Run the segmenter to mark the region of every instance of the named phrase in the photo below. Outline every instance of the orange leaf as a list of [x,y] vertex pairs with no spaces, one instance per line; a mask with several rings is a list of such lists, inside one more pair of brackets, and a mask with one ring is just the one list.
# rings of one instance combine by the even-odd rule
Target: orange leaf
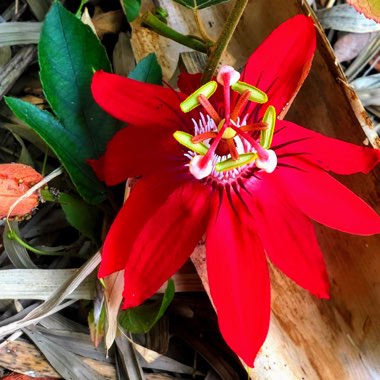
[[[10,208],[16,200],[28,191],[32,186],[40,181],[43,177],[31,167],[23,164],[13,163],[8,164],[0,164],[0,218],[6,217]],[[10,215],[12,217],[21,217],[30,214],[39,202],[39,193],[34,193],[29,197],[21,201],[12,211]]]
[[348,3],[354,7],[358,12],[362,13],[368,18],[375,20],[376,22],[380,22],[380,4],[379,0],[347,0]]

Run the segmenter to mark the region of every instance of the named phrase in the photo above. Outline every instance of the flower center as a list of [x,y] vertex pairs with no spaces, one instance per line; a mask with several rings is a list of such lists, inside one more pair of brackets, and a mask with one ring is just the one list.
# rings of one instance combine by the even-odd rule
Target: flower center
[[[207,115],[207,119],[201,112],[198,122],[193,119],[194,127],[194,136],[182,131],[176,131],[173,136],[178,142],[189,150],[185,155],[190,159],[189,170],[195,178],[200,179],[210,176],[223,181],[233,178],[247,167],[254,166],[269,173],[273,172],[277,165],[277,158],[275,152],[269,149],[272,141],[276,118],[276,112],[273,106],[268,107],[261,122],[247,124],[249,114],[244,112],[249,102],[254,102],[262,104],[268,102],[268,97],[264,92],[249,84],[239,81],[241,75],[230,66],[222,66],[217,76],[217,81],[211,81],[202,86],[182,102],[180,106],[183,112],[189,112],[201,105]],[[217,89],[218,83],[223,86],[224,102],[224,118],[221,117],[210,102],[209,99]],[[231,111],[231,90],[239,95]],[[259,135],[259,139],[253,137]]]

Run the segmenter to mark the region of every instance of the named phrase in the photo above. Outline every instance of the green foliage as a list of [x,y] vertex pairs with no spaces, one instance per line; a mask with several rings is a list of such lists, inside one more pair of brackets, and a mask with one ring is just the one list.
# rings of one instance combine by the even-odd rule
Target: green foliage
[[157,322],[161,318],[174,297],[175,291],[174,282],[170,279],[168,282],[162,301],[149,302],[140,306],[123,311],[119,313],[119,322],[122,327],[133,333],[147,333]]
[[79,192],[82,197],[92,203],[100,203],[105,197],[105,188],[102,183],[98,180],[95,174],[86,162],[89,152],[86,146],[82,146],[78,142],[77,136],[73,135],[70,130],[64,127],[51,113],[41,110],[37,107],[27,102],[14,98],[5,98],[7,104],[17,117],[32,128],[46,142],[61,161]]
[[58,200],[65,214],[67,221],[75,228],[85,236],[91,239],[96,242],[99,240],[99,228],[101,221],[102,214],[100,210],[95,206],[91,205],[84,201],[78,198],[65,193],[60,193]]
[[225,2],[230,1],[228,0],[173,0],[176,2],[188,8],[193,9],[202,9]]
[[132,22],[133,21],[138,17],[140,9],[141,4],[141,0],[121,0],[121,4],[128,21],[128,22]]
[[141,60],[138,64],[133,71],[131,71],[128,77],[139,81],[153,84],[162,85],[162,71],[155,54],[151,53]]

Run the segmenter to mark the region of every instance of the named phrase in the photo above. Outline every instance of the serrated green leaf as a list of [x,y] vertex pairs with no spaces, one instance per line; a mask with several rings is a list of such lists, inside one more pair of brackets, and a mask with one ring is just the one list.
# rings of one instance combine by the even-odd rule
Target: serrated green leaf
[[157,301],[139,306],[134,308],[128,309],[119,313],[119,322],[122,327],[133,333],[145,333],[149,331],[163,315],[173,298],[175,293],[174,281],[170,279],[168,282],[162,301]]
[[106,194],[104,185],[98,180],[95,174],[86,162],[91,153],[91,148],[87,145],[82,146],[74,135],[67,129],[49,112],[40,110],[39,108],[31,104],[16,98],[5,98],[5,101],[18,118],[27,124],[50,146],[53,151],[60,159],[74,184],[83,198],[93,203],[98,203],[105,199]]
[[193,9],[202,9],[215,5],[229,1],[230,0],[173,0],[176,2],[188,8]]
[[96,207],[80,199],[65,193],[60,193],[58,198],[67,220],[70,224],[85,236],[91,239],[96,242],[99,238],[100,234],[99,228],[101,220],[101,214],[100,210]]
[[133,21],[138,17],[141,5],[141,0],[121,0],[121,4],[124,12],[127,18],[128,22],[132,22]]
[[153,84],[162,85],[162,71],[155,54],[153,53],[148,55],[138,63],[134,70],[131,71],[128,77],[139,81]]

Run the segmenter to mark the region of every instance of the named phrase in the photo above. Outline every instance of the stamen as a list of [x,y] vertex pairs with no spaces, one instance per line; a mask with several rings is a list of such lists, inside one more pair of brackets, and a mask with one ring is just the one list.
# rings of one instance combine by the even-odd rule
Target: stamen
[[251,94],[249,90],[245,90],[241,95],[237,102],[231,115],[231,119],[234,120],[238,119],[237,118],[241,113],[247,104],[249,100],[249,98]]
[[246,90],[250,91],[250,96],[249,100],[253,102],[256,102],[262,104],[267,102],[268,98],[267,94],[256,87],[244,82],[238,81],[236,83],[231,86],[232,90],[237,92],[241,94]]
[[185,113],[189,112],[195,108],[200,105],[199,100],[199,95],[203,95],[207,98],[209,98],[216,91],[217,87],[217,82],[215,81],[210,81],[202,86],[186,98],[180,105],[181,110]]
[[195,144],[200,143],[208,139],[216,138],[217,134],[216,132],[206,132],[192,137],[191,141]]
[[233,139],[228,139],[226,140],[231,156],[232,160],[236,161],[237,160],[239,159],[239,155],[234,141]]
[[247,140],[256,151],[259,157],[263,160],[264,160],[268,159],[268,154],[266,150],[253,138],[247,133],[244,132],[239,128],[231,124],[230,128],[234,130],[237,134]]
[[221,120],[221,118],[215,109],[206,97],[202,94],[198,96],[198,100],[210,117],[214,120],[215,124],[219,124]]
[[192,140],[193,136],[185,132],[181,131],[176,131],[173,135],[173,136],[180,144],[193,151],[201,155],[205,155],[206,154],[208,150],[207,146],[201,143],[193,143]]
[[273,106],[269,106],[266,111],[263,118],[263,123],[267,123],[268,127],[267,129],[261,132],[260,139],[260,145],[265,149],[269,149],[272,143],[275,126],[276,120],[276,111],[274,107]]
[[240,130],[244,132],[248,132],[264,130],[268,129],[268,124],[263,122],[258,122],[260,123],[254,123],[245,125],[241,127],[240,126]]
[[228,159],[220,162],[215,165],[215,168],[217,172],[221,172],[231,170],[247,164],[253,161],[257,158],[257,154],[253,153],[247,153],[245,154],[241,154],[237,160]]
[[215,153],[216,148],[217,148],[219,143],[222,138],[223,134],[227,128],[228,124],[226,122],[221,128],[218,133],[216,137],[213,141],[210,147],[207,152],[202,158],[199,163],[200,167],[206,167],[208,164],[212,159]]

